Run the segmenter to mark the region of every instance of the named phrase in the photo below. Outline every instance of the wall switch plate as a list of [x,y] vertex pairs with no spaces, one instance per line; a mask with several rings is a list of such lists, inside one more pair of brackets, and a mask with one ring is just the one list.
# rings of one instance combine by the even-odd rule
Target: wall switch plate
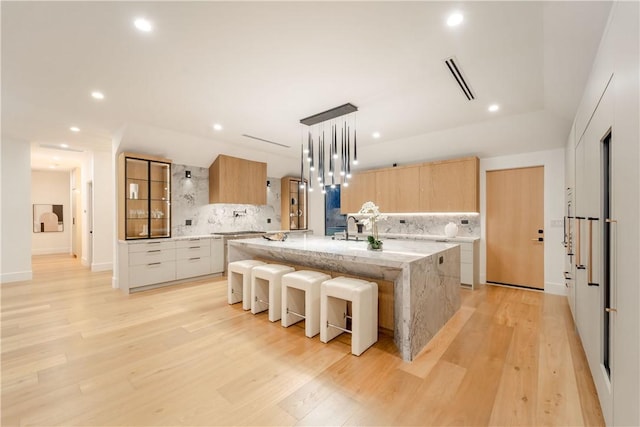
[[444,257],[443,256],[439,256],[439,264],[443,264],[444,260]]
[[405,221],[407,220],[401,219],[399,220],[400,224],[404,224],[407,222]]
[[271,222],[271,218],[267,218],[267,223],[270,224]]
[[461,224],[466,225],[470,224],[469,223],[469,220],[467,219],[462,219],[461,222]]
[[192,221],[191,219],[187,219],[186,221],[185,219],[185,224],[186,226],[190,226],[192,225]]

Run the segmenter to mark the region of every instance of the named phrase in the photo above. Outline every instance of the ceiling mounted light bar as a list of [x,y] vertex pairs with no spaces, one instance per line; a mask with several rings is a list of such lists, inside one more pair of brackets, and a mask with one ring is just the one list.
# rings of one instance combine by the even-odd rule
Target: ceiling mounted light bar
[[348,114],[358,111],[358,108],[350,103],[346,103],[346,104],[336,107],[321,113],[316,114],[300,120],[300,123],[305,125],[310,126],[323,122]]
[[445,63],[466,97],[469,101],[474,100],[475,97],[462,72],[460,66],[456,63],[457,59],[454,57],[450,57],[445,60]]

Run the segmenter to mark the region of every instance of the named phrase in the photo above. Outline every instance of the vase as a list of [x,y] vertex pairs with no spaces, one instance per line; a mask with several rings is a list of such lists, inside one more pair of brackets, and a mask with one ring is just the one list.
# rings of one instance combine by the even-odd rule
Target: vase
[[444,231],[446,236],[450,238],[452,238],[456,237],[458,230],[458,229],[457,225],[453,222],[449,222],[445,227]]
[[383,242],[379,242],[374,248],[374,245],[372,243],[368,243],[367,248],[367,250],[374,251],[382,251],[383,249]]

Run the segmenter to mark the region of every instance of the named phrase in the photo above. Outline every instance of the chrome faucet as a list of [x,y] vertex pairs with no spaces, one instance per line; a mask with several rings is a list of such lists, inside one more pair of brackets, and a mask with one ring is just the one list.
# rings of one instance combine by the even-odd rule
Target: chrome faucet
[[[354,225],[356,225],[356,229],[359,222],[359,221],[355,216],[351,215],[349,215],[346,220],[345,235],[345,240],[349,240],[349,220],[352,219],[354,220]],[[357,230],[356,233],[356,240],[358,240]]]

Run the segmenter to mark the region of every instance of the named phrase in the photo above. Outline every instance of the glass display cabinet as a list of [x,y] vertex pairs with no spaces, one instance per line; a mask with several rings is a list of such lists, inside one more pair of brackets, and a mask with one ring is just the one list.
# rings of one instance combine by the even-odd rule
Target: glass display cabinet
[[308,221],[307,214],[308,210],[307,187],[307,180],[303,181],[305,185],[301,188],[301,182],[300,178],[294,177],[283,177],[281,180],[281,225],[283,230],[306,230]]
[[121,205],[119,223],[119,239],[123,240],[140,239],[165,238],[171,237],[171,160],[155,158],[129,153],[120,154],[119,188]]

